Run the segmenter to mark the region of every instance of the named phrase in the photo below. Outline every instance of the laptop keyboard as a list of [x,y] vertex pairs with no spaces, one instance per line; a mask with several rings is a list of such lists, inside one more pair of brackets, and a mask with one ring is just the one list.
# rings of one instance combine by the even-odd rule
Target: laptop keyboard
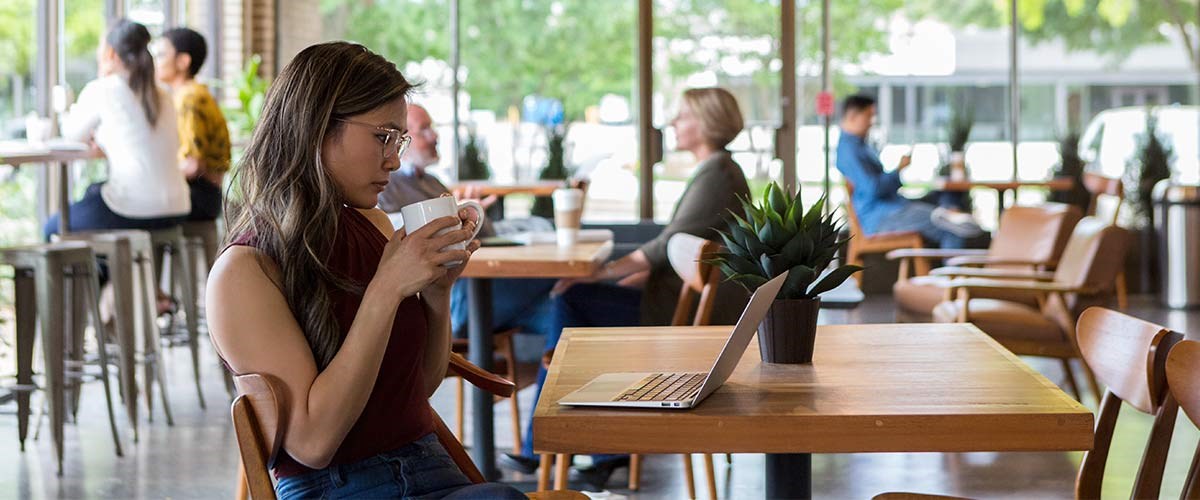
[[656,373],[645,378],[613,400],[614,401],[677,401],[686,400],[695,396],[708,373]]

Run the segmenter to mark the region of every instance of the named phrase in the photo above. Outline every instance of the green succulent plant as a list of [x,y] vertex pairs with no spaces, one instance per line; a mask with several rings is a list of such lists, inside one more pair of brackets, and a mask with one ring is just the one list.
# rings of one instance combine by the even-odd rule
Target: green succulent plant
[[824,196],[805,213],[799,194],[794,196],[773,182],[765,188],[762,200],[758,204],[746,199],[742,200],[743,216],[731,211],[727,231],[718,230],[724,242],[725,250],[706,261],[719,267],[728,281],[735,281],[751,292],[763,284],[786,271],[790,273],[776,300],[811,299],[838,286],[862,267],[853,265],[840,266],[817,282],[820,272],[828,267],[840,250],[849,240],[838,237],[844,224],[823,212],[827,200]]

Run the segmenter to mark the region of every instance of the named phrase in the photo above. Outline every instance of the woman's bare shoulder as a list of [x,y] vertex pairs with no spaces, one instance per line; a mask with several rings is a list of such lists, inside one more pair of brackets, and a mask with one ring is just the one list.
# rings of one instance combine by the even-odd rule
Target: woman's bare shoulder
[[369,209],[356,209],[362,214],[386,237],[390,240],[394,233],[395,229],[388,215],[382,210],[376,207]]

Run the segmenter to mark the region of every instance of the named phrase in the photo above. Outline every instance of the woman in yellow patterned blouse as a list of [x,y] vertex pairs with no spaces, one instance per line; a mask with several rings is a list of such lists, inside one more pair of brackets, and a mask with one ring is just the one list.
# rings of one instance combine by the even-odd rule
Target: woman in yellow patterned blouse
[[205,60],[207,49],[203,36],[189,28],[176,28],[164,32],[155,53],[157,78],[171,88],[178,117],[180,167],[187,177],[191,194],[192,210],[187,220],[198,221],[214,220],[220,215],[222,204],[222,182],[230,167],[231,146],[226,121],[216,101],[206,86],[196,81],[195,77]]

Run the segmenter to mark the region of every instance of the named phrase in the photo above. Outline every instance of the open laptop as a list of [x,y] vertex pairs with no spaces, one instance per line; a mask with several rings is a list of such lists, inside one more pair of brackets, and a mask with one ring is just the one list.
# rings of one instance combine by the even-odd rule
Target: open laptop
[[707,372],[625,373],[609,373],[598,376],[581,388],[569,394],[558,401],[560,405],[580,406],[671,408],[685,409],[694,407],[723,384],[732,373],[787,277],[787,272],[760,286],[750,300],[711,369]]

